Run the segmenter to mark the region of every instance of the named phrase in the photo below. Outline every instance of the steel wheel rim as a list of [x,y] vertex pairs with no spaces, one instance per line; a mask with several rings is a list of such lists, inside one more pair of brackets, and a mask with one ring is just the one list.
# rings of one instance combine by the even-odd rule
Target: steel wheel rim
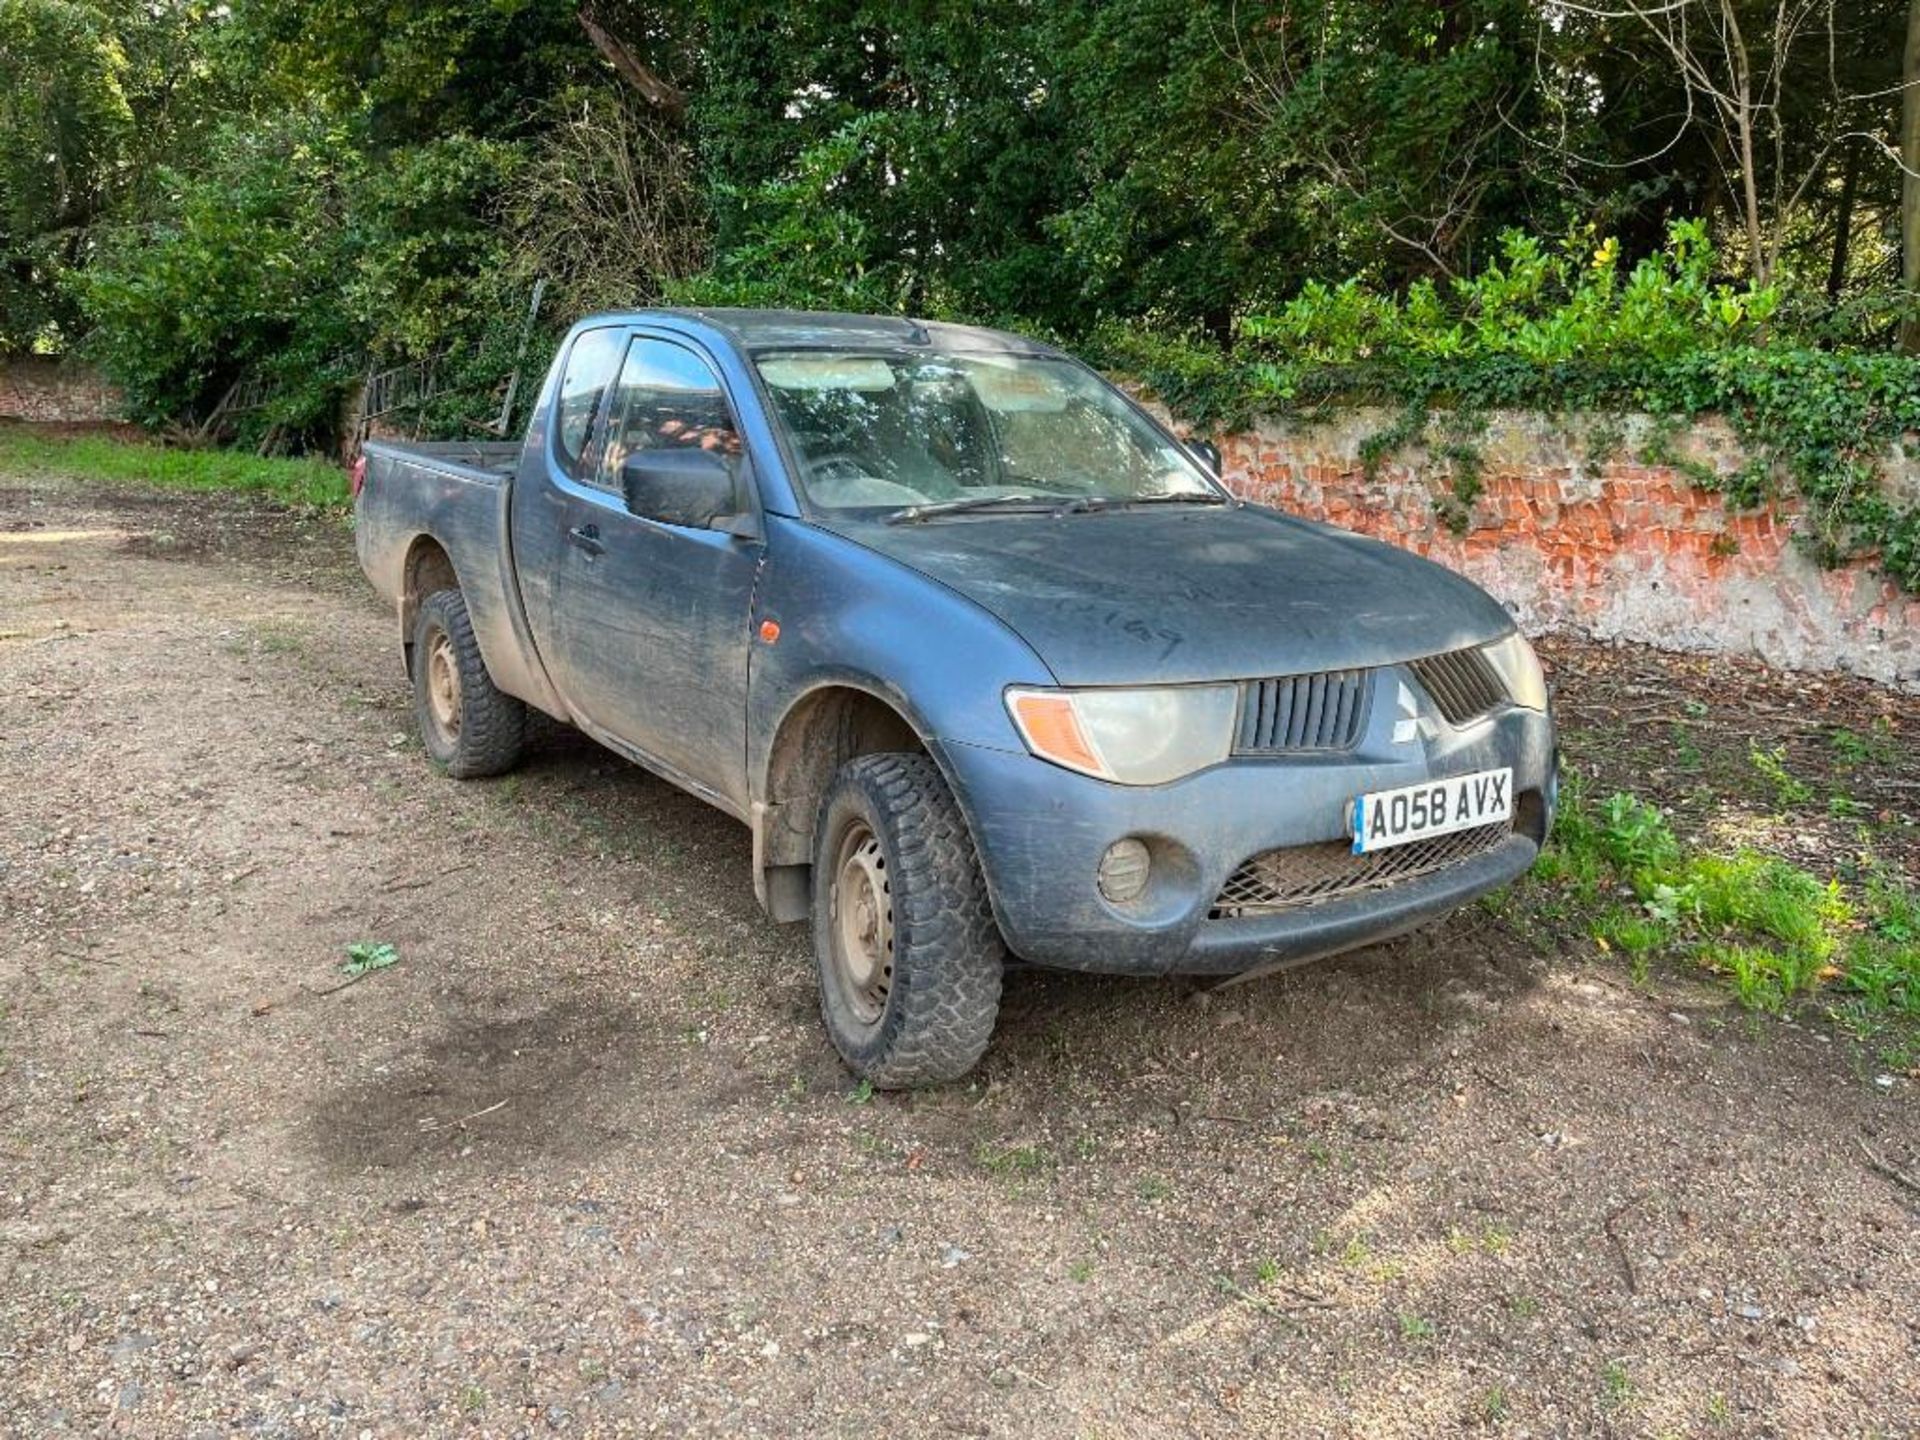
[[870,826],[857,820],[844,833],[837,850],[831,899],[830,934],[835,985],[862,1025],[876,1025],[884,1013],[892,984],[894,939],[891,890],[883,851]]
[[441,734],[451,740],[458,738],[460,727],[460,684],[458,667],[451,638],[444,630],[434,636],[429,648],[426,665],[427,697],[431,718]]

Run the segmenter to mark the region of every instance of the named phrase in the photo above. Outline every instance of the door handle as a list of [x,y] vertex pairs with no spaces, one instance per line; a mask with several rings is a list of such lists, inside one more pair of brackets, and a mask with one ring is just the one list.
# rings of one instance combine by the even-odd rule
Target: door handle
[[590,557],[603,554],[606,547],[599,537],[598,525],[587,524],[570,529],[567,533],[568,541],[586,553]]

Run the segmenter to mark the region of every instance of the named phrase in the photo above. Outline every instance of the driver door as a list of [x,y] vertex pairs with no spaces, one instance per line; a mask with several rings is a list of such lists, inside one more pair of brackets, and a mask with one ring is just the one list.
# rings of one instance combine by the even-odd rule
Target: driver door
[[599,432],[584,455],[579,477],[556,480],[558,505],[549,522],[564,533],[554,575],[551,673],[584,727],[745,810],[745,740],[750,611],[762,544],[718,529],[689,527],[631,511],[622,493],[621,466],[640,450],[699,446],[728,457],[735,476],[737,513],[753,513],[754,502],[732,410],[719,377],[703,356],[676,341],[635,333],[607,399]]

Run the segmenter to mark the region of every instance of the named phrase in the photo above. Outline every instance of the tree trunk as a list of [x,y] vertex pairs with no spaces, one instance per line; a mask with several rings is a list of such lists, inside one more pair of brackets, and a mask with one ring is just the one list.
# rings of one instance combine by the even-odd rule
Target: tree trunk
[[625,43],[603,27],[590,9],[584,8],[577,13],[577,19],[592,43],[617,71],[648,103],[669,116],[679,116],[685,111],[687,100],[685,93],[662,77],[639,59]]
[[[1904,171],[1902,179],[1901,224],[1903,280],[1910,304],[1920,303],[1920,178],[1915,178],[1920,169],[1920,0],[1910,0],[1904,59],[1900,146]],[[1920,353],[1920,317],[1909,316],[1901,325],[1900,346],[1906,353]]]
[[[1827,297],[1830,304],[1837,303],[1845,286],[1850,255],[1850,239],[1860,165],[1861,147],[1849,144],[1836,217],[1836,229],[1827,286]],[[1920,10],[1920,0],[1914,0],[1915,8]]]

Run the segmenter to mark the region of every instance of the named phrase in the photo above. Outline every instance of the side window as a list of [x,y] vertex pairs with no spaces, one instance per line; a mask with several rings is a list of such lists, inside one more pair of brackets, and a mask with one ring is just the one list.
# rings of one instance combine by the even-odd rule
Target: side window
[[559,388],[554,432],[561,465],[576,478],[586,478],[592,473],[587,454],[599,405],[620,364],[624,333],[616,329],[598,329],[580,336],[569,355]]
[[622,466],[632,455],[651,450],[703,449],[733,460],[741,454],[741,443],[717,375],[703,359],[691,351],[665,341],[641,337],[631,342],[609,414],[609,442],[600,461],[600,484],[620,492]]

